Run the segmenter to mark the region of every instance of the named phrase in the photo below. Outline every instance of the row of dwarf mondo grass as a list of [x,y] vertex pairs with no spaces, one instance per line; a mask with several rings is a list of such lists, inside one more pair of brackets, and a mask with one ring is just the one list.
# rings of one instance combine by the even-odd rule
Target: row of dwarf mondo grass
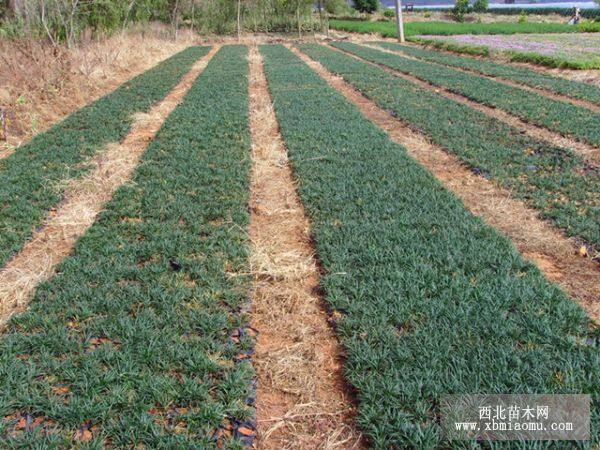
[[[322,286],[341,341],[348,353],[344,372],[358,394],[359,423],[375,448],[430,448],[444,446],[438,424],[439,398],[446,393],[591,393],[599,391],[598,329],[592,329],[586,313],[555,286],[546,280],[534,265],[524,260],[506,238],[467,211],[460,201],[396,144],[286,48],[279,46],[262,46],[265,68],[280,127],[298,180],[300,194],[312,223],[317,252],[323,267]],[[598,406],[595,402],[592,442],[598,443]]]
[[221,48],[179,105],[169,117],[147,150],[130,183],[120,188],[99,218],[78,243],[72,255],[61,264],[54,278],[38,288],[27,312],[12,318],[0,340],[0,442],[11,448],[65,448],[81,444],[88,448],[238,448],[252,433],[252,383],[253,373],[249,360],[252,344],[246,313],[249,289],[247,243],[250,139],[248,121],[247,49],[241,45]]
[[333,42],[333,46],[367,60],[413,76],[432,84],[446,89],[488,106],[497,107],[529,122],[600,147],[600,114],[584,107],[552,99],[535,92],[517,88],[497,81],[430,62],[413,59],[348,42]]
[[208,53],[211,47],[191,47],[160,63],[155,67],[125,83],[121,87],[77,111],[45,132],[38,135],[10,156],[0,160],[0,266],[4,264],[12,255],[21,249],[23,244],[32,234],[35,228],[41,225],[48,212],[61,201],[66,181],[84,173],[89,167],[89,159],[108,143],[122,141],[130,130],[134,113],[145,112],[167,95],[198,59]]
[[600,105],[600,88],[594,85],[553,76],[542,72],[515,65],[498,63],[488,59],[472,58],[423,48],[414,46],[404,45],[392,42],[377,41],[371,43],[387,50],[398,51],[423,60],[437,63],[448,66],[466,69],[486,75],[505,79],[536,88],[541,88],[559,94],[588,101]]
[[516,129],[498,121],[472,108],[388,73],[384,70],[323,46],[314,44],[305,44],[298,47],[328,69],[342,77],[381,107],[428,136],[432,141],[456,155],[476,172],[511,190],[514,196],[524,200],[531,206],[539,211],[542,217],[553,221],[570,235],[579,237],[596,248],[600,243],[600,173],[590,168],[576,155],[566,149],[552,146],[525,136]]

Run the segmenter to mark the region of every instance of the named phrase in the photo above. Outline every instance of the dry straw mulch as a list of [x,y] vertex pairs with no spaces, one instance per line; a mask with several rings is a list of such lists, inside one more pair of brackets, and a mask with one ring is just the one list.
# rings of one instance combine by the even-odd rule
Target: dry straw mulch
[[258,378],[257,399],[258,449],[348,449],[361,448],[360,435],[353,423],[354,407],[342,378],[341,351],[333,331],[329,325],[318,290],[319,273],[310,237],[310,226],[296,192],[293,176],[276,120],[258,50],[253,46],[250,56],[250,118],[253,143],[253,165],[251,189],[251,218],[250,235],[252,244],[251,263],[254,281],[252,326],[259,331],[254,358]]

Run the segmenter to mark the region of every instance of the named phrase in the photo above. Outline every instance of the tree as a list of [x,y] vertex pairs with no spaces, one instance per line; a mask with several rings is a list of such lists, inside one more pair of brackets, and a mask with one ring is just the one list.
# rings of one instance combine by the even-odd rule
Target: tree
[[474,12],[482,13],[487,11],[489,4],[489,0],[476,0],[473,4],[472,8]]
[[469,0],[456,0],[456,2],[452,12],[456,20],[460,22],[464,21],[464,16],[468,13],[470,8],[469,5]]
[[359,11],[362,12],[367,13],[371,13],[377,11],[379,7],[379,0],[354,0],[354,8]]
[[[322,11],[325,3],[333,0],[0,0],[0,19],[4,22],[10,22],[11,27],[19,32],[14,35],[27,36],[34,39],[45,38],[55,45],[61,44],[76,45],[86,29],[91,31],[94,36],[104,36],[126,28],[133,23],[157,21],[170,25],[176,38],[179,29],[184,25],[200,33],[233,34],[237,29],[240,35],[246,30],[267,32],[274,31],[279,32],[302,31],[313,28],[313,20],[312,13],[315,1],[319,2],[320,26],[326,29],[326,16]],[[334,0],[344,4],[345,0]],[[373,0],[361,0],[365,2],[373,2]],[[369,6],[367,10],[372,10],[374,6]]]

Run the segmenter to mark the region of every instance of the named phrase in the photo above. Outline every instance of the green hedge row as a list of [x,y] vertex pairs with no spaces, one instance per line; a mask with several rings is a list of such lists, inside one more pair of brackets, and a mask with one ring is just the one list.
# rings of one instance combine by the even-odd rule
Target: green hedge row
[[134,113],[148,110],[154,104],[165,96],[189,70],[196,60],[208,53],[210,47],[192,47],[162,62],[152,69],[130,80],[111,93],[74,113],[47,131],[37,136],[10,156],[0,161],[0,267],[4,264],[25,242],[42,222],[51,208],[57,205],[62,198],[65,181],[81,175],[90,167],[86,164],[93,155],[107,143],[121,141],[130,130]]
[[[514,6],[516,7],[489,8],[484,12],[488,14],[507,15],[520,15],[524,13],[528,15],[555,15],[571,16],[573,13],[573,8],[547,7],[527,8]],[[592,9],[581,9],[580,14],[582,17],[590,19],[600,19],[600,8],[594,8]],[[448,12],[452,11],[452,8],[441,8],[439,9],[429,9],[432,11],[444,11]],[[420,12],[423,9],[419,9]]]
[[600,105],[600,88],[596,86],[553,76],[523,67],[499,63],[488,60],[465,57],[391,42],[376,41],[371,43],[385,49],[396,51],[424,60],[438,63],[449,66],[467,69],[490,76],[502,78],[533,87],[546,89],[552,92],[587,101]]
[[409,37],[407,40],[434,48],[462,54],[486,56],[494,55],[498,54],[512,62],[527,62],[538,65],[554,68],[558,68],[580,70],[587,70],[600,68],[599,63],[590,59],[578,60],[561,56],[554,56],[542,55],[538,53],[511,51],[493,51],[488,47],[479,45],[461,44],[456,43],[449,40],[433,39],[418,37]]
[[[524,23],[502,22],[489,23],[463,22],[444,22],[435,21],[431,22],[405,22],[405,35],[409,37],[420,35],[446,35],[469,34],[482,35],[528,33],[571,33],[600,31],[600,23],[586,22],[574,26],[563,23],[540,23],[530,22]],[[329,23],[330,28],[347,32],[364,33],[378,33],[384,37],[397,37],[396,22],[376,22],[349,20],[341,20],[331,19]]]
[[[262,46],[265,68],[279,123],[299,184],[300,195],[312,222],[318,256],[323,266],[322,288],[335,317],[338,334],[347,351],[345,374],[358,394],[358,422],[375,448],[448,448],[450,444],[442,441],[438,420],[440,395],[449,393],[598,393],[600,386],[596,375],[600,369],[597,329],[591,330],[589,320],[581,309],[541,275],[534,265],[525,261],[506,238],[472,214],[426,170],[381,131],[288,50],[280,46]],[[301,47],[329,65],[328,49],[310,45]],[[592,442],[598,443],[598,408],[595,402]],[[348,65],[348,70],[359,75],[366,67]],[[556,445],[539,442],[537,448]]]
[[[527,15],[556,15],[571,16],[573,13],[573,8],[547,7],[528,8],[514,6],[516,7],[488,8],[485,12],[486,14],[509,15],[520,15],[524,13]],[[600,19],[600,8],[594,8],[592,9],[581,9],[580,14],[582,17],[590,19]],[[452,12],[454,8],[420,8],[414,11],[417,12],[428,11],[435,12]],[[344,20],[348,20],[345,17]]]
[[416,77],[464,96],[477,102],[504,110],[527,121],[595,145],[600,147],[600,114],[583,107],[545,97],[537,93],[520,89],[489,79],[436,64],[412,59],[347,42],[333,42],[332,46],[356,55],[364,59]]
[[[218,52],[177,109],[169,117],[143,157],[131,183],[120,188],[99,219],[79,241],[72,255],[61,264],[55,277],[38,288],[28,311],[12,319],[0,341],[0,446],[4,448],[78,448],[72,438],[90,442],[79,442],[82,448],[177,448],[194,449],[216,448],[219,433],[223,434],[222,448],[239,448],[242,444],[241,426],[254,415],[251,404],[253,371],[248,361],[252,341],[244,312],[249,294],[247,243],[250,142],[248,120],[247,48],[229,45]],[[20,419],[33,424],[29,430],[19,427]]]
[[600,174],[590,168],[577,156],[562,148],[554,147],[527,137],[517,130],[478,111],[387,72],[382,69],[357,60],[340,52],[318,45],[302,45],[301,49],[352,84],[365,95],[412,127],[428,135],[434,142],[457,156],[477,173],[489,178],[511,190],[514,196],[523,199],[541,212],[541,216],[552,220],[570,235],[580,237],[595,246],[600,245],[600,203],[597,194],[600,190]]

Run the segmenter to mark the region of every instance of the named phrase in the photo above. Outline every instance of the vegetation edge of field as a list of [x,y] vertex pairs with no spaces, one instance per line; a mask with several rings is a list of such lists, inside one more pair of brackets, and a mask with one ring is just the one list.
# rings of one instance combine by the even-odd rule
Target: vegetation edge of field
[[[600,31],[600,25],[592,22],[574,26],[562,23],[518,23],[506,22],[484,23],[435,22],[406,22],[405,27],[405,35],[409,37],[420,35],[436,35],[445,36],[459,34],[492,34],[543,33],[571,33]],[[330,29],[358,33],[377,33],[384,37],[397,37],[397,31],[395,22],[375,22],[342,20],[331,19],[329,23]]]
[[470,55],[493,56],[497,55],[507,58],[511,62],[524,62],[551,68],[556,68],[578,70],[587,70],[600,69],[600,64],[570,60],[557,56],[543,55],[536,53],[513,51],[506,51],[491,49],[485,46],[466,44],[459,44],[438,39],[434,39],[419,37],[410,37],[409,40],[413,42],[432,47],[457,53]]

